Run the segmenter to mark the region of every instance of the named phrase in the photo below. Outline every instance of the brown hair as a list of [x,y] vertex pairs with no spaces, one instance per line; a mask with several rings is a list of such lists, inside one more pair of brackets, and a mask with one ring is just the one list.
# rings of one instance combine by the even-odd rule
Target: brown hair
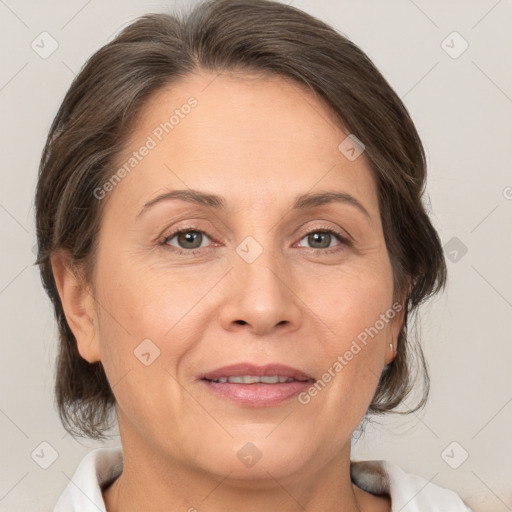
[[[393,270],[395,296],[405,303],[404,324],[398,339],[396,358],[383,372],[367,414],[416,411],[426,403],[429,387],[428,370],[419,343],[414,350],[408,331],[408,320],[423,301],[443,288],[446,280],[446,267],[439,238],[422,204],[426,175],[425,155],[419,136],[404,105],[365,53],[349,40],[324,23],[296,8],[269,0],[212,0],[198,4],[188,15],[149,14],[136,20],[91,57],[72,83],[51,126],[41,160],[35,201],[39,264],[43,286],[53,302],[60,335],[55,392],[60,417],[66,429],[74,435],[84,435],[95,438],[103,437],[109,424],[115,399],[101,363],[88,364],[79,354],[74,336],[68,325],[55,284],[50,257],[57,250],[67,250],[76,273],[83,269],[83,278],[91,284],[98,230],[105,201],[98,201],[92,193],[110,177],[136,118],[152,94],[196,70],[228,71],[232,70],[281,75],[305,86],[330,106],[340,124],[362,141],[378,187],[379,204],[385,239]],[[395,411],[412,389],[417,376],[422,376],[423,391],[416,405],[405,411]]]

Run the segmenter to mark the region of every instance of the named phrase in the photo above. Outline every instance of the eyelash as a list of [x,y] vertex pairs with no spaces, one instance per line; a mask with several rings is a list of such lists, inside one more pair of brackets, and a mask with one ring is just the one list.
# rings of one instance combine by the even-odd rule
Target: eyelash
[[[204,234],[211,240],[213,239],[207,233],[196,226],[190,225],[190,226],[177,230],[166,236],[163,239],[159,244],[165,248],[182,255],[194,255],[205,249],[210,249],[204,247],[193,249],[182,249],[169,245],[168,242],[177,235],[189,232],[199,232]],[[341,243],[333,248],[319,249],[311,248],[309,249],[319,251],[324,254],[330,254],[342,250],[343,246],[350,247],[352,246],[352,241],[345,236],[343,234],[332,228],[322,227],[317,227],[303,234],[300,240],[309,235],[314,233],[331,234]]]

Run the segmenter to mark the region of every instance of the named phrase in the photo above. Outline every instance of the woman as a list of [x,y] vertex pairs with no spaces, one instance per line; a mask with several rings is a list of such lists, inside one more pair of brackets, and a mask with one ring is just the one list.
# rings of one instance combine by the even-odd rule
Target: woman
[[[446,270],[440,242],[421,202],[426,174],[423,147],[405,107],[360,48],[323,23],[293,7],[271,1],[222,0],[203,3],[181,18],[161,14],[142,16],[93,56],[72,84],[53,123],[42,158],[36,200],[40,268],[43,283],[54,305],[61,336],[55,394],[63,423],[72,434],[101,438],[116,417],[123,448],[95,450],[85,457],[54,511],[140,511],[301,510],[386,511],[469,510],[457,495],[385,461],[351,461],[351,436],[369,415],[394,411],[411,391],[413,354],[406,323],[422,302],[445,286]],[[412,411],[424,406],[429,385],[422,351],[417,352],[425,393]]]

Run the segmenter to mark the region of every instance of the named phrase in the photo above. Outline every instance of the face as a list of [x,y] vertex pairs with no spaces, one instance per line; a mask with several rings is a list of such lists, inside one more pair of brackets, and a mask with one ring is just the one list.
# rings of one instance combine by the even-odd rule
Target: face
[[[101,359],[116,397],[119,422],[124,440],[175,462],[214,473],[252,479],[270,474],[282,477],[300,471],[317,471],[345,451],[373,396],[383,366],[393,359],[389,344],[396,338],[400,325],[398,310],[393,307],[392,271],[382,231],[376,186],[364,153],[354,160],[337,148],[347,135],[337,126],[329,109],[302,87],[283,78],[203,73],[190,76],[150,98],[118,164],[126,170],[95,194],[105,203],[94,275],[94,330],[89,339],[78,343],[82,354],[90,360]],[[303,375],[288,384],[213,382],[201,378],[220,368],[237,364],[286,365]],[[219,198],[197,200],[164,196],[176,190],[195,191]],[[337,193],[337,200],[318,199],[297,201],[302,195]],[[252,466],[247,456],[260,457],[261,461]],[[268,375],[286,373],[285,369],[273,369]],[[256,370],[239,370],[249,376]]]

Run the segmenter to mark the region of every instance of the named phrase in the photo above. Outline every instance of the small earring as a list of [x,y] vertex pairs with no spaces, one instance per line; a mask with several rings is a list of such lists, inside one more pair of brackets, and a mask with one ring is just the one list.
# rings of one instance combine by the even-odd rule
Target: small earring
[[389,344],[389,345],[392,352],[394,352],[394,348],[392,343]]

